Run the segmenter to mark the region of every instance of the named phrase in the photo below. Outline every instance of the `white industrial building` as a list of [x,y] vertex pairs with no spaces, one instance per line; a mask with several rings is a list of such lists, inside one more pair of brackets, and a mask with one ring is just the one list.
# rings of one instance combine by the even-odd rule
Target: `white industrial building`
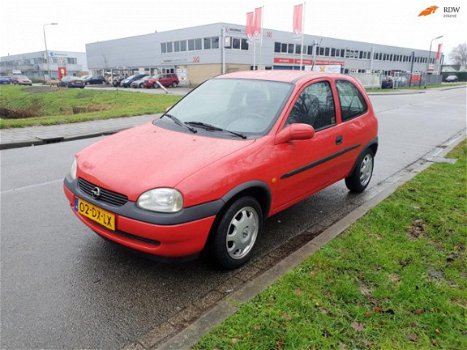
[[[263,28],[262,39],[256,40],[256,47],[245,35],[245,26],[223,23],[205,25],[86,44],[86,53],[88,66],[91,71],[97,74],[112,72],[120,72],[128,74],[139,72],[150,74],[176,72],[180,77],[182,84],[196,85],[207,79],[225,72],[253,69],[253,62],[261,69],[300,69],[301,40],[294,33]],[[304,35],[302,65],[339,65],[343,73],[358,73],[423,72],[436,73],[443,61],[443,55],[438,63],[435,58],[436,53],[425,50],[392,46],[309,35]]]
[[31,79],[40,80],[44,80],[50,69],[51,77],[56,79],[58,76],[58,67],[66,67],[67,75],[74,75],[78,76],[87,73],[88,69],[87,66],[86,53],[82,52],[76,52],[52,50],[48,50],[49,58],[49,63],[47,59],[46,51],[42,51],[4,56],[0,58],[0,75],[23,74]]

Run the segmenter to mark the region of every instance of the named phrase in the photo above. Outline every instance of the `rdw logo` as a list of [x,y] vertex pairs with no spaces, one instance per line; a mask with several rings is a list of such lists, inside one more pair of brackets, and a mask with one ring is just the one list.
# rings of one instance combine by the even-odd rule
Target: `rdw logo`
[[458,13],[460,11],[460,7],[444,7],[444,13]]
[[431,6],[427,8],[420,12],[418,16],[427,16],[435,13],[436,11],[439,7],[437,6]]

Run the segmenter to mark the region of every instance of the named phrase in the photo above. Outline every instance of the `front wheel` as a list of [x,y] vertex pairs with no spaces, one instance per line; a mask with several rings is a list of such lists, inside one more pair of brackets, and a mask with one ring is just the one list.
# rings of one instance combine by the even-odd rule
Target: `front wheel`
[[224,212],[213,233],[214,235],[211,247],[211,253],[218,264],[227,269],[233,269],[239,267],[245,263],[251,258],[257,238],[261,234],[263,225],[263,215],[260,204],[252,197],[242,197],[237,200]]
[[374,154],[372,150],[368,148],[361,154],[352,173],[345,180],[346,185],[348,189],[352,192],[359,193],[363,192],[368,185],[371,179],[374,165]]

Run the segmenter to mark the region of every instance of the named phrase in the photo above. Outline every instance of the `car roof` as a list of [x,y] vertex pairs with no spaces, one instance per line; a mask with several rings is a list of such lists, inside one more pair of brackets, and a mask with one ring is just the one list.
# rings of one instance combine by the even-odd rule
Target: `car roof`
[[306,71],[280,70],[263,70],[261,71],[242,71],[230,73],[216,77],[217,78],[223,78],[246,79],[253,79],[275,81],[294,83],[305,78],[313,78],[326,77],[339,75],[341,74],[333,73],[334,74]]

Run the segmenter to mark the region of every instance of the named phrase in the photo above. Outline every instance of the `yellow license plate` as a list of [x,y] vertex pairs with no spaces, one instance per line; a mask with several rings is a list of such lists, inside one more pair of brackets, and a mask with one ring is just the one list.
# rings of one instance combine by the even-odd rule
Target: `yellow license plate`
[[80,214],[98,223],[111,230],[115,231],[115,215],[91,204],[79,198],[75,198],[75,210]]

